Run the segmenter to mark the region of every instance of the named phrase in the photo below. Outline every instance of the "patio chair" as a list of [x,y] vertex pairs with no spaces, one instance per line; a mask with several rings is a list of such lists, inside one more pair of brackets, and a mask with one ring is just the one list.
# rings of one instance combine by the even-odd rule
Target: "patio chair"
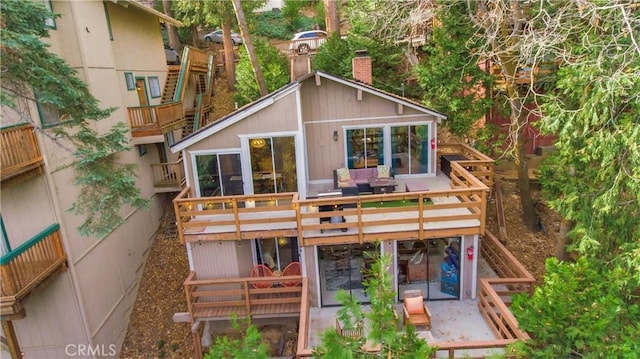
[[[250,277],[254,278],[259,277],[272,277],[273,273],[271,269],[267,266],[262,264],[258,264],[252,268],[250,273]],[[251,282],[252,286],[257,289],[261,289],[268,288],[272,287],[274,283],[271,281],[261,281],[259,282]]]
[[403,307],[403,320],[405,324],[409,323],[415,326],[424,326],[429,330],[431,330],[431,314],[423,301],[423,295],[422,290],[416,289],[418,290],[405,290],[403,296],[404,300]]
[[[290,262],[285,268],[282,273],[282,276],[286,276],[301,275],[301,266],[299,262]],[[293,281],[284,281],[283,280],[282,285],[286,287],[293,287],[301,285],[301,281],[299,280],[295,280]]]

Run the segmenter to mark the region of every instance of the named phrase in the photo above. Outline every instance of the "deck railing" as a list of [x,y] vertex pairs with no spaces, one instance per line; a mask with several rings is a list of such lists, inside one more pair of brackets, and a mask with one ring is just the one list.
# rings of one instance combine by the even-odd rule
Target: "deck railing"
[[[229,230],[212,235],[205,235],[208,239],[223,240],[230,240],[251,239],[255,236],[267,237],[290,236],[296,236],[295,229],[296,219],[294,202],[298,197],[297,193],[266,194],[234,196],[189,198],[190,187],[186,187],[173,201],[177,221],[179,240],[183,241],[207,240],[198,234],[208,227],[225,228]],[[266,225],[276,225],[277,229],[270,230]],[[192,235],[185,239],[185,233]],[[251,230],[250,227],[258,229]]]
[[[461,165],[455,162],[451,166],[451,190],[388,193],[377,195],[338,197],[298,200],[297,193],[270,194],[190,198],[191,190],[188,186],[174,200],[174,209],[178,225],[178,232],[181,243],[206,240],[231,240],[252,239],[268,236],[296,236],[302,246],[342,243],[359,243],[398,239],[411,237],[420,239],[444,237],[458,235],[484,234],[486,219],[486,207],[488,188]],[[402,206],[385,206],[385,202],[405,202]],[[342,231],[327,237],[321,233],[330,230]],[[333,221],[329,219],[340,217],[345,221]],[[266,226],[257,229],[258,223]]]
[[178,161],[169,163],[165,163],[151,164],[152,169],[153,173],[154,182],[154,187],[180,187],[185,179],[184,169],[183,164],[183,160],[179,159]]
[[66,255],[63,249],[60,237],[58,224],[54,224],[13,250],[6,254],[0,259],[2,281],[1,286],[2,302],[10,301],[22,298],[32,289],[40,283],[56,270],[63,265],[66,260]]
[[133,137],[140,137],[156,135],[161,135],[169,130],[177,128],[181,126],[184,119],[184,114],[182,102],[173,102],[150,106],[127,107],[129,122]]
[[471,175],[481,181],[490,189],[492,188],[494,179],[494,160],[473,148],[465,144],[438,144],[438,160],[440,155],[453,154],[459,154],[465,156],[467,160],[454,161],[464,167]]
[[[229,318],[234,314],[240,317],[268,316],[272,314],[300,314],[303,295],[307,290],[307,279],[299,275],[295,276],[248,277],[221,279],[197,279],[195,272],[191,272],[184,284],[189,314],[194,321],[203,318],[212,318],[216,317]],[[283,282],[295,282],[299,280],[300,286],[279,286]]]
[[4,180],[15,176],[25,171],[41,165],[43,160],[35,133],[34,126],[29,124],[19,125],[0,129],[0,154],[1,158],[0,167],[1,178]]
[[[438,191],[388,193],[376,195],[298,200],[298,222],[299,244],[306,246],[320,244],[359,243],[408,238],[416,238],[420,240],[458,234],[476,234],[481,232],[484,227],[486,202],[486,187],[480,183],[477,188],[462,188]],[[325,237],[316,232],[330,231],[343,230],[342,234]],[[385,207],[388,202],[404,202],[401,206]],[[332,218],[340,218],[341,215],[348,219],[343,222],[326,220]],[[476,219],[475,225],[470,226],[461,222]],[[320,208],[329,208],[328,211],[319,211]],[[456,197],[455,201],[448,200]]]

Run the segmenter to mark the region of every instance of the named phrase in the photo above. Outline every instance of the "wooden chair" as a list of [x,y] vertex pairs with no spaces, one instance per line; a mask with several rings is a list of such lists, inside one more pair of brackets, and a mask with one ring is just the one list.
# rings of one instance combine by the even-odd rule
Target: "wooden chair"
[[[273,273],[271,269],[267,266],[262,264],[258,264],[252,268],[250,273],[250,277],[254,278],[255,277],[272,277]],[[259,282],[251,282],[252,286],[257,289],[265,288],[269,288],[273,286],[273,281],[261,281]]]
[[343,328],[338,318],[336,318],[335,324],[336,330],[339,336],[343,337],[347,337],[355,339],[360,339],[363,335],[363,329],[361,326],[357,325],[353,328]]
[[[286,276],[301,275],[301,266],[299,262],[290,262],[285,268],[282,273],[282,276]],[[301,281],[300,280],[296,280],[294,281],[285,281],[281,282],[283,286],[288,287],[293,287],[301,285]]]
[[431,314],[424,302],[422,290],[405,290],[403,296],[404,299],[403,308],[404,313],[403,318],[404,323],[409,323],[415,326],[424,326],[429,330],[431,330]]

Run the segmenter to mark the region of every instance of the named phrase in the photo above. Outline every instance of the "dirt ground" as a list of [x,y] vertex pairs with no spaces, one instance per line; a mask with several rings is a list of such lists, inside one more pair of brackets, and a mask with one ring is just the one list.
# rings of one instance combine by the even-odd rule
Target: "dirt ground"
[[[189,271],[185,247],[176,239],[173,213],[171,206],[167,206],[161,227],[153,244],[146,262],[137,298],[132,312],[128,329],[120,355],[121,358],[181,358],[190,357],[193,352],[189,323],[174,323],[172,317],[174,313],[187,311],[182,283],[187,276]],[[506,246],[532,274],[540,285],[544,272],[544,259],[555,254],[555,239],[559,226],[559,219],[539,201],[537,206],[542,222],[547,230],[533,233],[523,224],[521,207],[518,193],[513,182],[502,180],[504,174],[496,173],[496,180],[501,182],[503,193],[503,202],[508,238]],[[234,106],[222,72],[215,85],[214,107],[216,111],[213,118],[218,118],[234,110]],[[487,228],[495,234],[499,233],[496,215],[495,195],[487,207]],[[263,333],[264,341],[273,347],[276,341],[273,337],[275,331],[290,330],[265,326]],[[284,346],[296,346],[287,339]],[[539,192],[535,191],[533,196],[539,199]]]

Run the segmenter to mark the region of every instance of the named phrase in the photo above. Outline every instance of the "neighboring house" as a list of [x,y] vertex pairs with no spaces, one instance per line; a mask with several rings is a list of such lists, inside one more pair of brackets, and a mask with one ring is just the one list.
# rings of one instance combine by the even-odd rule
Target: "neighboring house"
[[[233,313],[255,317],[301,316],[301,336],[309,322],[304,306],[324,307],[338,304],[335,295],[339,289],[346,289],[364,303],[368,301],[362,285],[364,269],[370,264],[369,255],[375,252],[392,255],[394,265],[392,269],[394,287],[401,301],[404,289],[421,288],[427,300],[474,299],[479,291],[478,264],[480,237],[485,234],[486,205],[493,178],[493,160],[467,146],[438,144],[438,125],[447,118],[442,114],[401,97],[371,87],[371,59],[363,54],[354,58],[354,81],[317,71],[309,74],[209,125],[174,144],[170,150],[183,156],[187,186],[174,201],[179,238],[186,244],[191,273],[185,282],[189,313],[178,313],[173,319],[191,323],[197,344],[207,321],[226,320]],[[307,334],[299,338],[299,353],[305,350]],[[382,178],[388,169],[393,178]],[[199,357],[201,348],[197,345],[195,357]],[[358,184],[350,183],[344,172]]]
[[183,167],[178,157],[169,153],[167,144],[207,120],[210,106],[213,58],[199,51],[187,48],[182,57],[182,66],[166,66],[161,29],[161,22],[181,26],[180,22],[134,1],[45,1],[60,17],[51,22],[50,39],[51,49],[75,69],[103,108],[116,107],[112,115],[95,126],[103,131],[118,122],[130,122],[133,150],[119,154],[119,162],[137,164],[137,184],[143,197],[151,200],[150,210],[121,209],[125,222],[104,238],[82,237],[77,229],[83,220],[68,211],[77,196],[71,155],[51,140],[51,130],[59,120],[52,112],[30,103],[19,104],[31,120],[26,121],[7,108],[3,108],[1,136],[2,152],[2,329],[14,355],[32,358],[56,358],[76,356],[116,355],[123,342],[142,273],[143,265],[166,204],[182,187]]

